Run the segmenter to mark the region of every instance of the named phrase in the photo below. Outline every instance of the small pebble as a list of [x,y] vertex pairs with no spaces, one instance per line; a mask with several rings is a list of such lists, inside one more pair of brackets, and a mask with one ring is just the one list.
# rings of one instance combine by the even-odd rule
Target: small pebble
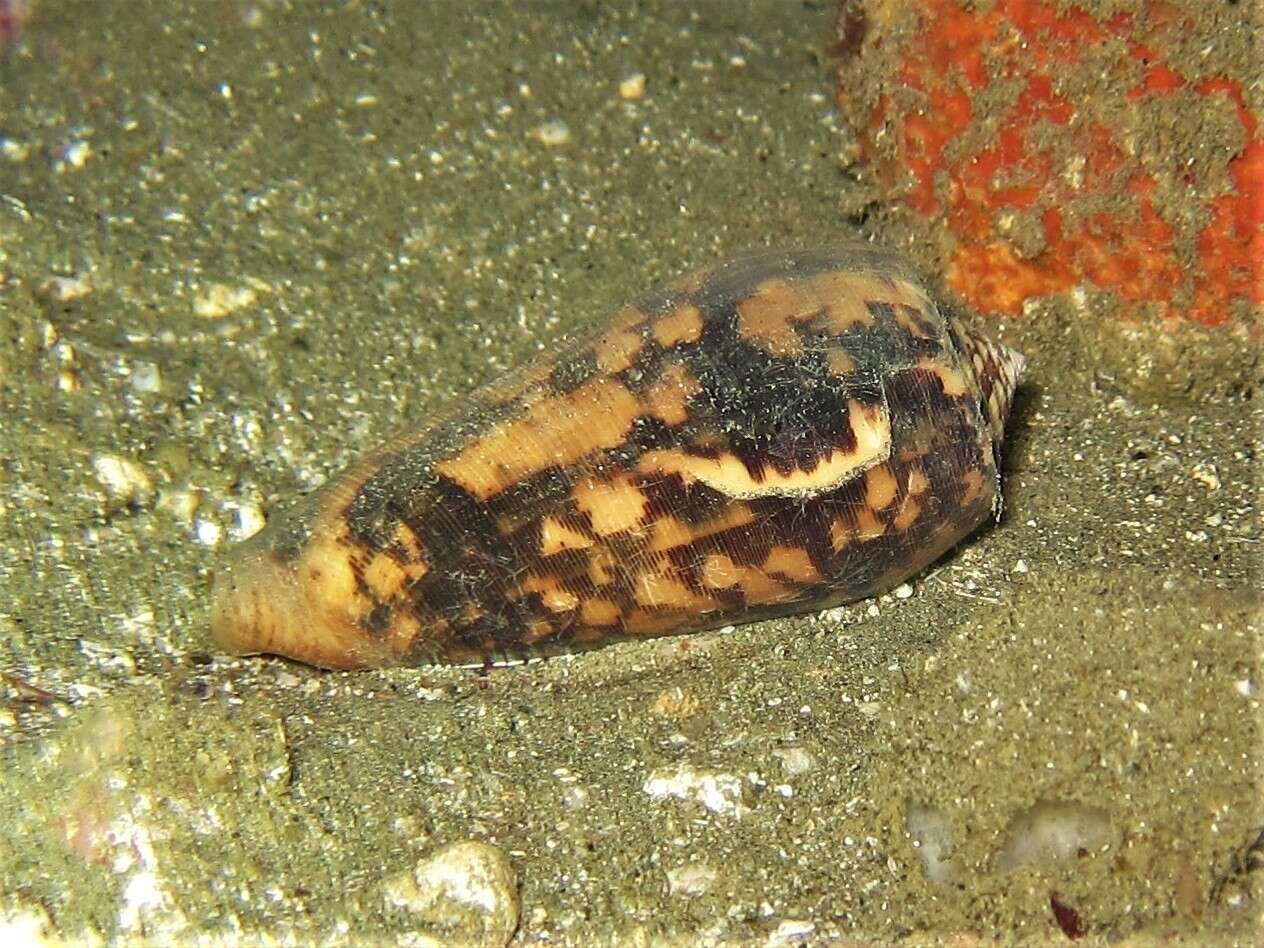
[[767,945],[772,946],[780,946],[784,945],[795,946],[805,944],[807,939],[815,932],[816,926],[814,922],[807,920],[790,919],[781,921],[776,929],[768,935]]
[[94,457],[92,463],[97,480],[106,491],[110,498],[125,505],[142,504],[153,496],[154,488],[152,481],[140,465],[130,459],[115,455],[101,454]]
[[447,943],[504,946],[510,941],[518,925],[520,910],[517,875],[508,856],[499,848],[480,841],[470,840],[447,846],[432,856],[419,861],[414,869],[397,875],[386,882],[384,895],[389,904],[416,914],[419,922],[431,929],[430,935]]
[[718,878],[716,870],[706,864],[692,864],[667,870],[668,894],[674,896],[695,897],[705,894],[712,889]]
[[232,532],[234,540],[242,540],[247,539],[262,530],[266,524],[266,516],[261,507],[253,503],[244,503],[237,508],[234,528]]
[[50,298],[59,302],[71,302],[87,296],[92,293],[93,289],[88,279],[80,277],[71,277],[56,276],[48,278],[41,286],[41,290]]
[[258,297],[255,289],[247,286],[233,287],[217,283],[210,286],[206,291],[195,298],[193,302],[194,313],[201,318],[220,318],[254,303]]
[[620,83],[619,90],[620,96],[626,100],[636,100],[642,98],[645,94],[647,82],[646,76],[642,73],[638,73],[625,79]]
[[568,125],[559,120],[547,122],[539,126],[530,133],[532,138],[547,146],[558,146],[568,143],[571,139],[571,133]]
[[741,778],[733,774],[700,771],[685,762],[674,768],[660,768],[652,772],[641,789],[655,801],[670,798],[693,801],[718,814],[726,814],[738,820],[748,812],[743,803],[743,787]]
[[132,365],[130,383],[133,390],[142,393],[154,393],[160,391],[162,386],[162,379],[160,367],[156,364],[148,362],[137,362]]
[[776,748],[771,753],[780,760],[784,775],[788,777],[798,776],[808,772],[814,767],[815,761],[813,757],[806,749],[799,747]]

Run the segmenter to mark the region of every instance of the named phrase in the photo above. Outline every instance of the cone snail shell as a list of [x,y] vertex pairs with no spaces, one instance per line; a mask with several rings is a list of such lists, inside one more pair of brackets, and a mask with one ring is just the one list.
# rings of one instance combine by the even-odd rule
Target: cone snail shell
[[219,647],[238,653],[272,653],[333,668],[440,662],[478,663],[595,646],[617,639],[673,634],[825,608],[876,594],[919,572],[1000,510],[998,447],[1025,358],[941,312],[900,256],[872,248],[764,252],[720,263],[657,288],[589,333],[514,375],[476,391],[452,409],[363,459],[232,550],[213,587],[212,630]]

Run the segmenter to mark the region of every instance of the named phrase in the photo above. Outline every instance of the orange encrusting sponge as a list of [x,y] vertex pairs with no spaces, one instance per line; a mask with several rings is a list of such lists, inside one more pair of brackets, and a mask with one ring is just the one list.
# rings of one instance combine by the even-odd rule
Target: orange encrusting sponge
[[1264,142],[1232,55],[1197,57],[1187,51],[1205,45],[1219,51],[1230,45],[1233,31],[1204,8],[1160,2],[1106,16],[1047,0],[1001,0],[984,6],[949,0],[913,3],[843,0],[839,18],[839,103],[859,134],[862,155],[887,193],[933,226],[935,241],[948,248],[947,283],[977,310],[1018,314],[1027,299],[1084,285],[1114,291],[1127,302],[1154,304],[1162,315],[1214,326],[1236,322],[1251,305],[1264,303]]

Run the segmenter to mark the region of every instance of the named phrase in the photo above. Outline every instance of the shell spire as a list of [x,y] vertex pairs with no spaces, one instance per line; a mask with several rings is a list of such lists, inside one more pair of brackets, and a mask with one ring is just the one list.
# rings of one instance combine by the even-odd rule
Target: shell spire
[[1017,387],[1025,370],[1027,360],[1023,354],[1000,343],[963,323],[956,322],[964,355],[969,359],[981,391],[981,403],[994,443],[998,446],[1003,439],[1005,425]]

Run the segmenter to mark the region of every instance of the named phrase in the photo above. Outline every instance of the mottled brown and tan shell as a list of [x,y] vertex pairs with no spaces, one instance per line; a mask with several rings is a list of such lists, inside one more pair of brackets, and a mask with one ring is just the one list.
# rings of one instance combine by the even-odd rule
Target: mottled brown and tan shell
[[621,311],[595,332],[511,378],[479,390],[446,415],[367,457],[236,549],[215,583],[212,625],[218,644],[231,651],[276,653],[330,668],[443,661],[478,662],[591,646],[618,638],[678,633],[822,608],[874,594],[918,572],[1000,509],[998,447],[1023,358],[941,313],[898,255],[871,249],[766,252],[733,260],[676,280]]

